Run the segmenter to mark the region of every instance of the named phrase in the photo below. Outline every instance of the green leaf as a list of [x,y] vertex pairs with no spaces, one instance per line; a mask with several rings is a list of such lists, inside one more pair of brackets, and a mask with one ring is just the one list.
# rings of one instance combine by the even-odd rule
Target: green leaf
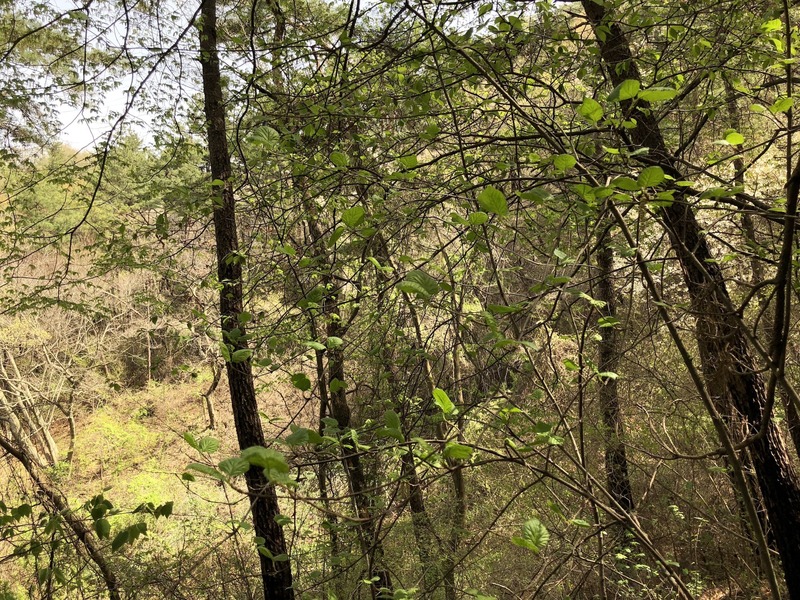
[[619,102],[636,97],[640,90],[640,81],[628,79],[624,81],[614,88],[607,98],[608,101],[613,102]]
[[183,435],[183,439],[194,449],[199,451],[199,446],[197,441],[191,433],[187,432]]
[[744,136],[740,133],[734,130],[727,130],[725,137],[725,141],[732,145],[739,145],[744,144],[745,140]]
[[470,214],[468,218],[469,224],[473,226],[478,226],[483,224],[487,222],[489,218],[488,214],[481,211],[477,211]]
[[342,221],[348,228],[354,229],[364,221],[365,217],[365,209],[360,206],[354,206],[343,211],[342,216]]
[[443,453],[446,458],[455,459],[469,459],[473,452],[473,449],[468,446],[452,442],[454,443],[447,443]]
[[450,415],[455,410],[455,406],[445,391],[437,387],[433,391],[433,398],[434,402],[442,411],[446,415]]
[[273,449],[259,446],[254,446],[246,449],[241,452],[241,458],[246,461],[251,465],[274,471],[281,473],[289,473],[289,466],[283,454]]
[[312,385],[309,379],[306,374],[301,372],[302,373],[296,373],[291,376],[291,381],[294,387],[302,391],[307,391],[311,389]]
[[418,165],[418,157],[415,155],[409,155],[401,157],[398,161],[404,169],[412,169]]
[[398,283],[396,287],[402,291],[407,293],[411,293],[422,297],[426,299],[429,299],[440,290],[438,282],[422,270],[417,269],[409,272],[402,281]]
[[573,167],[577,164],[576,158],[570,154],[560,154],[553,157],[553,163],[555,168],[559,171],[564,172]]
[[401,420],[399,416],[394,410],[389,410],[384,415],[384,421],[387,427],[380,428],[377,433],[381,437],[391,437],[400,442],[406,441],[402,432]]
[[249,462],[239,457],[234,457],[221,461],[218,466],[220,471],[229,477],[235,477],[244,474],[249,470],[250,466]]
[[335,394],[341,390],[346,389],[347,385],[346,383],[334,377],[329,383],[329,388],[331,392]]
[[793,98],[779,98],[770,106],[769,110],[774,114],[785,112],[789,111],[793,106]]
[[169,230],[169,225],[168,216],[166,213],[162,213],[157,217],[155,225],[156,225],[156,235],[160,238],[164,238],[168,236]]
[[62,530],[61,523],[62,525],[63,518],[60,514],[56,514],[50,516],[46,525],[44,529],[44,535],[47,536],[51,535]]
[[512,538],[513,543],[521,547],[526,548],[538,554],[549,541],[550,535],[546,527],[537,519],[533,518],[525,522],[522,527],[522,532],[521,536]]
[[388,410],[384,415],[384,420],[387,428],[401,430],[401,421],[399,416],[394,410]]
[[541,188],[533,188],[524,192],[517,192],[518,196],[523,199],[532,201],[536,204],[543,204],[553,199],[553,195],[547,191]]
[[641,185],[636,181],[629,177],[624,176],[620,176],[615,179],[611,182],[611,186],[626,191],[638,191],[641,189]]
[[216,469],[207,465],[200,463],[190,463],[186,468],[194,470],[221,481],[225,481],[225,476]]
[[426,129],[424,133],[420,136],[422,139],[431,140],[437,136],[441,130],[439,126],[435,124],[430,124]]
[[129,531],[126,529],[117,534],[112,542],[111,549],[112,547],[112,551],[116,551],[120,549],[124,544],[128,543],[129,539]]
[[469,226],[470,224],[469,220],[465,219],[456,213],[454,211],[451,215],[452,222],[455,224],[465,226]]
[[596,123],[601,120],[604,115],[604,111],[602,105],[592,98],[587,97],[583,101],[578,109],[578,113],[589,122]]
[[[487,305],[487,310],[493,314],[511,314],[519,312],[525,309],[525,305],[520,303],[508,305],[499,305],[491,304]],[[566,258],[566,255],[563,257]]]
[[577,519],[572,519],[568,521],[571,524],[575,526],[583,528],[587,528],[591,527],[591,523],[590,523],[585,520],[575,518]]
[[376,432],[377,436],[382,438],[387,437],[393,438],[402,443],[405,439],[401,430],[396,428],[384,427],[380,427]]
[[490,185],[488,186],[477,196],[477,200],[480,206],[484,211],[502,216],[508,214],[508,206],[506,198],[502,191]]
[[701,193],[700,199],[705,199],[709,198],[716,199],[733,196],[736,193],[731,189],[720,187],[716,187],[714,188],[710,188]]
[[604,328],[612,327],[622,322],[618,318],[611,316],[605,316],[598,319],[598,323],[599,327]]
[[331,235],[327,243],[327,245],[329,248],[334,246],[336,243],[344,233],[346,231],[346,227],[339,226],[341,227],[337,227]]
[[205,453],[212,453],[217,451],[220,446],[220,441],[212,437],[205,437],[198,441],[198,450]]
[[319,351],[324,351],[326,348],[326,346],[318,342],[314,341],[306,341],[308,342],[304,342],[304,345],[312,349]]
[[346,154],[337,151],[330,154],[330,160],[336,167],[341,168],[345,168],[348,164],[349,160]]
[[318,444],[323,442],[323,439],[318,432],[307,428],[296,427],[292,433],[284,441],[290,446],[296,446],[306,444]]
[[160,517],[164,517],[166,518],[172,515],[174,504],[171,500],[161,505],[155,509],[154,514],[156,518]]
[[278,145],[280,141],[280,135],[276,130],[268,126],[261,126],[254,130],[247,139],[248,143],[268,149],[271,149]]
[[677,96],[677,90],[666,87],[651,87],[638,93],[638,96],[641,100],[649,102],[661,102],[670,100]]
[[110,536],[111,527],[109,522],[106,518],[102,518],[94,522],[94,529],[96,533],[100,539],[108,539]]
[[253,353],[251,349],[241,349],[237,350],[231,354],[231,363],[240,363],[248,361],[251,357]]
[[329,336],[326,341],[326,344],[329,349],[334,349],[340,347],[344,344],[342,338],[334,336]]
[[603,308],[606,306],[606,302],[601,300],[596,299],[590,296],[584,292],[578,292],[577,296],[585,300],[595,307],[599,308]]
[[665,178],[665,174],[662,168],[657,166],[649,166],[642,170],[637,180],[638,184],[643,187],[654,187],[662,183]]

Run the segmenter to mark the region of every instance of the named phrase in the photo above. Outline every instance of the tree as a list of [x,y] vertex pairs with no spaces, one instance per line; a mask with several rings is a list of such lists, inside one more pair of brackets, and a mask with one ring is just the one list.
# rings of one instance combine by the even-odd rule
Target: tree
[[[793,139],[792,9],[775,2],[691,3],[399,3],[338,5],[205,1],[197,5],[93,3],[57,18],[87,36],[87,92],[132,82],[125,110],[110,119],[105,144],[92,153],[51,155],[6,172],[4,275],[6,305],[57,328],[64,310],[84,314],[85,348],[67,318],[49,368],[28,349],[3,341],[0,439],[35,458],[47,484],[64,498],[95,497],[65,514],[88,511],[94,546],[120,592],[166,596],[253,596],[249,581],[259,579],[267,596],[489,598],[493,596],[663,598],[727,594],[785,593],[773,558],[779,555],[790,597],[797,596],[798,480],[782,439],[797,403],[792,335],[797,324],[793,225],[797,191]],[[44,597],[80,589],[78,556],[46,541],[54,500],[37,509],[28,475],[9,487],[10,509],[0,504],[4,532],[27,559],[2,561],[2,576],[25,580]],[[117,495],[149,492],[148,476],[181,473],[188,490],[169,488],[183,519],[150,527],[167,510],[159,497],[145,499],[133,524],[83,477],[103,444],[87,444],[86,433],[100,419],[120,436],[105,435],[110,454],[135,456],[113,473]],[[36,386],[68,357],[92,385],[77,384],[75,396],[38,394]],[[218,405],[211,427],[196,398],[227,380],[231,408]],[[137,138],[124,133],[136,107],[151,111],[156,134]],[[33,48],[54,41],[25,7],[23,39]],[[71,435],[75,440],[72,476],[64,465],[50,466]],[[187,468],[173,443],[177,432],[200,457]],[[218,344],[226,375],[209,369],[209,346]],[[94,567],[93,592],[111,593],[104,570]],[[71,61],[58,43],[49,56]]]
[[[203,89],[208,132],[208,145],[211,168],[213,213],[216,244],[218,281],[220,286],[220,313],[223,342],[226,346],[226,368],[238,440],[241,450],[265,446],[265,440],[261,425],[251,366],[252,353],[248,347],[243,305],[242,255],[239,251],[235,202],[232,179],[233,175],[227,141],[225,111],[217,45],[216,0],[205,0],[201,3],[200,40],[200,59],[203,70]],[[294,596],[290,564],[286,557],[286,546],[282,528],[277,518],[280,514],[276,492],[265,474],[265,465],[252,464],[246,473],[246,477],[256,535],[262,539],[265,552],[260,553],[264,597],[269,600],[292,600]]]
[[[697,343],[709,393],[721,414],[736,418],[731,411],[737,411],[747,423],[754,463],[775,539],[785,567],[784,572],[791,595],[800,597],[800,579],[796,579],[791,566],[800,560],[800,544],[794,533],[800,522],[800,482],[786,452],[782,438],[770,415],[773,400],[767,397],[763,382],[751,357],[746,337],[737,318],[731,315],[731,302],[719,267],[714,263],[706,240],[691,208],[679,199],[660,210],[678,257],[697,320]],[[596,33],[602,59],[607,64],[612,82],[617,88],[629,81],[640,82],[642,78],[622,27],[610,19],[604,8],[592,2],[584,2],[583,7]],[[633,145],[650,149],[653,162],[678,181],[682,176],[666,146],[658,124],[647,110],[646,101],[635,107],[629,98],[620,100],[622,108],[635,120],[636,126],[630,129]],[[796,209],[796,183],[790,178],[786,228],[790,247],[794,229],[792,216]],[[784,305],[779,305],[781,329],[784,322]],[[778,276],[779,289],[786,285],[785,276]],[[780,343],[773,340],[773,362]],[[608,28],[608,33],[597,34],[599,28]],[[743,494],[748,494],[747,488],[738,490]]]

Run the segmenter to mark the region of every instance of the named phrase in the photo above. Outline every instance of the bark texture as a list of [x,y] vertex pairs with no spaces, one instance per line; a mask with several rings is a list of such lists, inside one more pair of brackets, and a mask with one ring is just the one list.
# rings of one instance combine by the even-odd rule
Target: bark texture
[[[633,511],[635,507],[628,469],[628,464],[624,438],[624,424],[619,402],[617,379],[612,376],[601,379],[598,395],[603,420],[605,452],[605,467],[608,490],[615,502],[626,511]],[[613,251],[609,244],[608,233],[603,233],[597,256],[597,265],[599,269],[598,290],[597,298],[605,303],[602,313],[604,317],[614,317],[616,313],[616,301],[613,280]],[[600,328],[601,339],[598,345],[598,368],[601,373],[610,372],[616,373],[619,364],[618,335],[616,327],[608,326]]]
[[[235,205],[231,176],[232,172],[226,133],[226,118],[217,47],[216,0],[202,0],[199,29],[204,98],[214,205],[213,216],[216,245],[218,278],[221,285],[220,296],[221,327],[224,341],[233,352],[247,349],[244,327],[238,318],[243,309],[242,261],[239,251]],[[266,445],[260,420],[250,359],[240,362],[227,362],[226,366],[237,438],[241,449]],[[245,475],[252,511],[255,533],[265,540],[264,545],[274,556],[287,553],[283,528],[276,522],[275,517],[280,514],[276,492],[260,468],[252,467]],[[259,554],[265,600],[294,600],[290,561],[276,561]]]
[[97,568],[105,584],[110,600],[121,600],[120,585],[117,577],[100,548],[97,539],[85,522],[70,509],[68,501],[58,489],[54,486],[29,457],[0,437],[0,448],[18,460],[28,473],[45,502],[51,506],[54,511],[60,514],[67,526],[72,532],[77,540],[76,549],[80,552],[84,552]]
[[[321,380],[320,385],[326,387],[321,392],[321,416],[326,413],[336,420],[341,431],[341,457],[355,511],[359,519],[358,534],[361,550],[367,562],[367,579],[371,580],[370,592],[373,599],[384,593],[380,590],[392,590],[391,576],[385,565],[383,546],[378,526],[379,522],[359,449],[355,445],[350,431],[352,426],[351,409],[347,401],[344,346],[328,349],[323,352],[327,358],[327,380]],[[313,206],[306,202],[307,224],[310,237],[309,243],[315,250],[316,256],[325,257],[325,262],[329,267],[319,281],[328,291],[322,301],[322,313],[325,323],[324,334],[329,338],[345,338],[348,327],[341,322],[340,305],[341,286],[332,275],[334,266],[324,242],[324,236],[317,220]],[[324,372],[318,367],[318,373]]]
[[[682,196],[659,213],[667,228],[673,248],[681,266],[696,321],[696,338],[706,386],[719,412],[733,420],[741,418],[749,436],[759,431],[767,398],[764,382],[758,373],[740,322],[730,311],[731,304],[721,269],[712,259],[708,244],[687,197]],[[800,600],[800,481],[790,460],[780,432],[770,419],[763,434],[750,445],[750,452],[774,538],[784,569],[784,575],[791,598]],[[608,19],[605,7],[590,0],[582,0],[582,6],[595,31],[601,58],[615,87],[628,79],[642,80],[627,38],[619,24]],[[674,159],[669,152],[658,125],[646,102],[623,101],[622,109],[637,122],[630,134],[632,146],[649,148],[648,160],[678,179],[683,179]]]

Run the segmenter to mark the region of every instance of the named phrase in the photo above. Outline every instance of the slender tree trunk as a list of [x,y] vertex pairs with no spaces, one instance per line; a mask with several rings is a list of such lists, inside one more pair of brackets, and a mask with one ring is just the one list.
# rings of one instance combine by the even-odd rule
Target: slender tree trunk
[[208,417],[208,428],[212,430],[216,429],[217,422],[215,406],[214,405],[213,395],[217,388],[221,379],[221,374],[222,370],[215,360],[212,365],[212,380],[207,391],[202,393],[201,394],[206,412]]
[[[741,218],[746,243],[751,247],[750,265],[751,269],[751,286],[761,286],[766,279],[763,264],[757,255],[758,243],[754,221],[749,212],[743,210]],[[797,455],[800,456],[800,416],[794,403],[785,389],[781,387],[780,396],[785,410],[786,424]],[[736,101],[735,91],[727,76],[723,76],[726,92],[726,105],[731,127],[737,131],[741,131],[742,127],[740,115]],[[743,188],[745,184],[745,167],[742,145],[736,145],[732,148],[736,154],[732,162],[734,169],[734,181],[737,187]],[[774,311],[770,309],[768,296],[762,286],[756,295],[759,301],[759,312],[768,330],[774,318]]]
[[[762,529],[767,535],[768,540],[774,545],[762,495],[752,466],[753,460],[750,450],[746,448],[741,457],[751,495],[756,505]],[[737,131],[741,131],[741,121],[736,101],[735,91],[727,75],[723,75],[726,94],[726,106],[731,126]],[[732,148],[736,154],[733,160],[735,185],[743,189],[745,184],[745,168],[742,145],[736,145]],[[750,262],[751,270],[751,282],[753,286],[760,285],[765,280],[763,265],[753,251]],[[756,242],[755,228],[751,215],[745,211],[742,215],[742,223],[747,243],[755,248]],[[762,286],[757,295],[759,302],[760,314],[764,320],[769,335],[770,314],[769,300]],[[746,535],[752,535],[752,527],[749,523],[742,497],[738,494],[738,500],[743,528]],[[782,396],[787,412],[787,423],[792,432],[792,412],[794,407],[784,390]],[[754,544],[754,553],[758,556],[759,550],[757,544]],[[730,472],[731,480],[735,487],[733,474]],[[741,429],[742,423],[735,424]]]
[[[461,540],[466,526],[467,508],[467,496],[463,460],[451,459],[446,463],[451,470],[454,498],[454,511],[452,517],[445,564],[445,600],[457,600],[456,578]],[[455,268],[449,258],[447,251],[443,250],[442,254],[446,264],[451,286],[450,296],[453,319],[452,380],[455,399],[454,403],[458,411],[455,424],[458,443],[465,442],[464,436],[465,422],[464,418],[465,406],[461,372],[461,315],[463,311],[463,294],[456,296],[457,285],[454,276]],[[415,312],[415,326],[418,342],[422,343],[420,324]],[[434,385],[429,362],[426,357],[426,372],[430,386]],[[430,391],[432,401],[433,387]]]
[[[440,573],[443,581],[446,600],[457,600],[456,582],[456,572],[458,565],[458,552],[466,521],[467,504],[466,499],[466,486],[462,462],[455,459],[446,459],[452,485],[453,510],[449,520],[449,534],[441,558],[437,559],[440,564],[429,567]],[[453,330],[454,334],[452,360],[456,402],[460,415],[456,424],[458,440],[463,443],[463,391],[460,381],[460,353],[461,341],[459,333],[461,327],[459,316],[462,309],[453,292],[451,297],[454,316]],[[422,365],[426,387],[426,400],[428,408],[434,406],[433,394],[436,386],[432,366],[426,354],[420,318],[413,302],[405,291],[401,294],[411,317],[417,350],[422,357]],[[391,259],[386,242],[379,232],[377,236],[381,258],[396,271],[396,266]],[[453,278],[453,268],[445,251],[444,255],[452,289],[458,289]],[[410,505],[412,512],[424,510],[421,493],[419,489],[420,496]],[[446,439],[448,435],[444,423],[440,421],[437,425],[437,434],[440,439]],[[430,523],[429,516],[417,512],[418,524]],[[420,531],[419,539],[433,539],[437,536],[431,522],[431,536],[426,536]],[[410,486],[415,485],[414,480],[409,479]],[[412,486],[410,493],[415,493]],[[417,477],[415,470],[413,477]]]
[[[417,551],[423,576],[421,593],[423,597],[430,597],[440,587],[449,580],[446,570],[446,559],[443,555],[434,524],[426,507],[423,486],[420,480],[412,448],[408,447],[401,459],[403,476],[408,486],[408,506],[411,513],[412,526],[417,547]],[[398,375],[394,367],[395,363],[390,344],[382,343],[381,360],[387,371],[387,381],[389,388],[389,397],[395,399],[402,397]],[[393,265],[384,238],[379,232],[376,236],[377,243],[376,252],[382,264]],[[387,290],[391,288],[393,282],[387,274],[378,274],[379,283]],[[386,295],[382,292],[378,298],[378,312],[383,315],[386,311]],[[431,382],[429,361],[424,358],[426,377],[427,381]],[[402,297],[413,314],[414,308],[407,294],[403,293]],[[410,432],[404,431],[405,436],[410,438]],[[428,393],[433,394],[429,382]],[[432,404],[432,397],[427,401]]]
[[[327,350],[328,358],[328,384],[331,415],[345,433],[342,439],[342,457],[357,515],[362,520],[359,529],[363,552],[367,560],[369,578],[375,581],[371,588],[372,597],[377,598],[381,589],[392,590],[390,573],[384,568],[383,548],[376,526],[376,521],[371,500],[367,492],[368,486],[359,451],[354,442],[351,446],[347,439],[347,433],[351,426],[351,411],[346,399],[344,357],[341,347]],[[337,318],[330,317],[327,329],[327,337],[341,337],[342,331]],[[336,310],[337,294],[333,293],[326,297],[323,310],[327,312]]]
[[0,448],[16,458],[25,469],[44,498],[61,516],[78,541],[76,548],[85,552],[98,569],[108,591],[110,600],[121,600],[120,587],[116,575],[106,560],[97,543],[95,536],[85,523],[72,512],[66,499],[59,490],[52,485],[40,472],[38,467],[22,452],[0,437]]
[[800,456],[800,415],[795,405],[787,396],[789,396],[782,391],[781,396],[784,404],[786,416],[786,422],[788,430],[798,456]]
[[[242,257],[239,252],[234,194],[231,179],[232,172],[226,133],[226,120],[217,46],[216,11],[216,0],[202,0],[199,28],[203,84],[214,207],[213,216],[216,243],[218,278],[221,285],[220,296],[221,325],[223,340],[231,349],[231,353],[247,349],[244,327],[239,318],[243,310]],[[235,426],[240,449],[266,445],[260,420],[250,359],[239,362],[227,361],[226,366]],[[286,554],[286,546],[282,527],[276,522],[275,517],[280,514],[275,488],[267,480],[261,468],[251,467],[245,475],[251,504],[255,533],[265,540],[264,545],[273,555]],[[294,594],[290,561],[275,561],[259,553],[265,600],[293,600]]]
[[[624,422],[619,403],[617,377],[604,377],[599,383],[598,398],[602,413],[605,450],[605,467],[608,489],[612,498],[626,511],[633,511],[635,507],[628,469],[628,464],[624,439]],[[609,231],[601,231],[601,238],[597,258],[598,273],[597,299],[605,303],[602,312],[604,317],[616,317],[616,300],[613,282],[613,251],[609,243]],[[616,373],[619,363],[618,339],[616,326],[607,324],[600,328],[601,339],[598,345],[598,368],[601,373]]]
[[76,422],[74,412],[74,398],[75,388],[73,384],[70,394],[68,405],[68,409],[66,412],[69,430],[69,444],[65,460],[71,468],[73,463],[74,453],[77,435],[76,428]]
[[[421,596],[430,597],[443,583],[446,579],[443,575],[443,566],[435,528],[426,507],[422,483],[419,477],[412,448],[408,446],[401,458],[403,478],[408,486],[408,506],[411,512],[412,526],[422,573],[422,583]],[[398,383],[398,378],[393,365],[395,364],[388,344],[383,344],[382,353],[382,362],[387,370],[387,377],[389,388],[389,397],[394,399],[402,397]],[[404,431],[405,438],[411,437],[408,431]]]
[[[347,401],[344,351],[342,346],[325,350],[327,365],[327,380],[320,381],[320,385],[327,386],[322,397],[328,413],[344,432],[342,439],[342,461],[356,513],[361,520],[358,528],[360,544],[367,563],[368,578],[375,583],[369,587],[373,599],[381,594],[381,589],[392,590],[390,572],[385,568],[383,546],[376,525],[377,521],[359,449],[348,442],[348,431],[351,427],[351,411]],[[310,241],[318,256],[325,257],[328,268],[320,283],[329,291],[322,301],[322,313],[326,321],[325,334],[328,338],[343,338],[348,330],[341,323],[339,311],[340,288],[331,275],[334,265],[328,260],[328,252],[313,208],[309,202],[305,203]]]
[[[0,361],[0,378],[2,378],[2,386],[6,393],[14,399],[12,403],[14,413],[18,418],[22,433],[26,436],[31,445],[38,447],[38,452],[43,458],[43,464],[54,465],[58,462],[59,455],[57,446],[46,425],[31,394],[31,390],[24,380],[11,351],[5,350],[5,361]],[[6,361],[11,373],[6,370]]]
[[[729,415],[732,407],[747,425],[748,434],[755,434],[762,426],[762,414],[768,403],[766,389],[752,358],[742,326],[730,310],[731,303],[720,268],[712,259],[709,247],[694,213],[684,198],[678,198],[673,204],[660,210],[682,270],[696,321],[696,338],[707,389],[720,412]],[[781,435],[773,421],[766,423],[764,434],[751,443],[750,449],[757,477],[784,569],[785,578],[791,598],[800,600],[800,480],[789,458]],[[614,86],[627,79],[642,80],[626,36],[619,24],[608,20],[605,7],[591,0],[582,0],[583,8],[594,29],[602,60]],[[650,148],[649,158],[678,180],[683,178],[667,148],[656,120],[645,102],[623,101],[621,107],[637,124],[629,133],[634,146]]]
[[31,440],[29,433],[18,418],[15,403],[9,399],[9,395],[13,394],[13,391],[8,389],[4,382],[0,379],[0,423],[5,424],[10,435],[14,442],[24,455],[39,467],[44,468],[52,466]]
[[402,456],[402,464],[403,474],[408,486],[408,503],[411,514],[412,526],[422,573],[423,588],[421,592],[423,597],[430,597],[442,584],[443,579],[440,559],[436,549],[437,545],[434,526],[426,507],[421,483],[418,475],[413,454],[410,448]]
[[[322,448],[318,446],[314,449],[318,452],[320,459],[317,471],[317,479],[320,497],[323,506],[328,512],[326,519],[329,525],[327,529],[329,537],[331,558],[338,557],[341,551],[338,528],[338,519],[332,509],[328,491],[329,481],[328,483],[329,464],[326,456],[321,453]],[[316,350],[315,354],[317,377],[320,395],[320,400],[318,422],[318,434],[324,435],[325,424],[324,420],[328,415],[329,401],[325,373],[324,351]],[[345,591],[340,578],[334,578],[333,585],[333,595],[337,597],[343,597]],[[317,335],[315,328],[312,323],[312,337],[316,339]]]

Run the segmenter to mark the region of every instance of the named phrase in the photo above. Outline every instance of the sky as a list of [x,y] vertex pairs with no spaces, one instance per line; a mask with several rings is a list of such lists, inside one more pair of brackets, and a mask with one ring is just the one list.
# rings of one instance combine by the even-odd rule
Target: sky
[[[60,138],[62,143],[77,150],[91,149],[99,142],[106,140],[108,133],[116,119],[112,118],[111,114],[118,114],[124,110],[126,105],[125,94],[118,88],[105,96],[103,100],[103,107],[102,114],[99,120],[89,123],[83,118],[81,109],[63,105],[59,110],[62,127]],[[146,125],[149,121],[146,116],[135,111],[126,120],[128,129],[133,131],[146,140],[151,137],[149,129]]]
[[[154,15],[134,12],[115,14],[105,9],[92,7],[85,36],[90,48],[115,57],[115,68],[106,68],[96,64],[83,71],[89,90],[93,85],[91,77],[98,77],[107,83],[110,77],[115,77],[117,85],[99,99],[92,99],[100,114],[92,113],[92,123],[87,122],[82,109],[62,104],[58,110],[62,126],[61,142],[77,150],[88,149],[107,140],[109,131],[115,126],[114,137],[121,133],[117,118],[125,112],[130,99],[130,91],[146,84],[150,106],[167,107],[176,103],[176,89],[183,91],[187,66],[190,70],[194,61],[178,56],[186,48],[174,45],[178,36],[192,35],[192,31],[186,29],[194,2],[184,5],[167,0],[160,4],[162,12]],[[145,110],[130,109],[124,120],[125,131],[137,133],[145,142],[152,140],[152,119]],[[55,9],[63,11],[74,11],[78,3],[74,0],[54,0]],[[160,58],[166,55],[172,57],[163,63]],[[134,104],[141,104],[143,98],[139,96]],[[174,73],[167,73],[165,69],[172,69]]]

